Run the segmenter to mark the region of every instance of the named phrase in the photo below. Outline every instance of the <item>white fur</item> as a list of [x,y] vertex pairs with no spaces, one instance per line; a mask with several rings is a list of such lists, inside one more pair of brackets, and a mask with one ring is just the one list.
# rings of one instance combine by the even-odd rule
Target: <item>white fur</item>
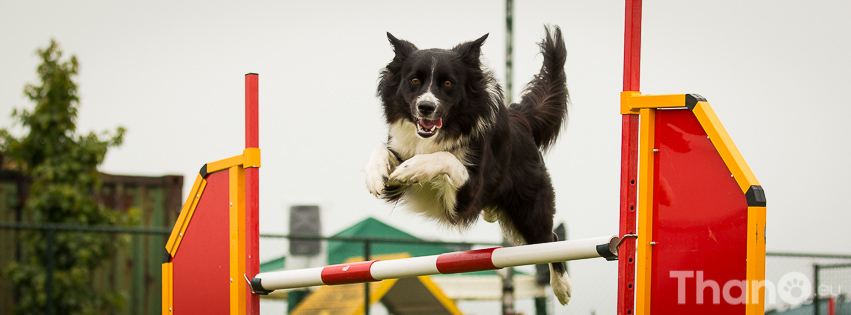
[[[476,127],[474,129],[474,133],[476,136],[480,136],[488,132],[496,121],[497,120],[496,116],[501,107],[506,107],[504,96],[498,84],[495,80],[490,80],[487,85],[486,89],[490,100],[489,103],[491,107],[486,117],[479,118],[476,123]],[[492,71],[490,70],[483,64],[481,67],[482,71],[489,77],[493,77]]]
[[494,207],[485,207],[482,212],[482,216],[485,221],[489,223],[493,223],[497,221],[499,218],[498,209]]
[[428,91],[430,94],[432,86],[434,82],[434,76],[438,62],[436,57],[432,57],[431,69],[431,73],[430,73],[428,85]]
[[438,141],[433,137],[423,139],[416,134],[416,127],[412,122],[403,120],[391,124],[389,129],[390,139],[388,147],[399,155],[404,162],[397,166],[390,166],[389,181],[408,186],[405,191],[402,200],[411,211],[444,223],[454,221],[457,192],[470,178],[466,168],[466,149],[463,144],[464,138],[457,141]]
[[551,277],[550,284],[555,295],[559,301],[563,305],[567,305],[571,299],[572,291],[572,283],[566,272],[562,275],[556,273],[553,269],[552,264],[549,264],[550,273]]
[[[493,108],[491,113],[495,113],[499,107],[504,107],[506,106],[503,94],[500,90],[498,83],[495,81],[489,81],[487,85],[487,91],[493,105],[498,108]],[[492,72],[487,69],[482,69],[487,73],[492,77]],[[492,121],[496,121],[493,118]]]
[[506,217],[502,217],[499,209],[492,209],[491,211],[497,215],[497,219],[499,223],[504,239],[509,240],[512,244],[517,246],[529,244],[519,231],[515,227],[513,223],[510,219]]
[[476,126],[473,131],[476,136],[481,136],[489,131],[493,125],[496,118],[495,117],[495,113],[492,113],[491,118],[492,119],[478,118],[476,122]]
[[389,176],[391,170],[395,168],[398,163],[392,153],[383,147],[374,150],[368,163],[365,168],[367,189],[374,195],[377,196],[384,193],[385,181]]
[[435,104],[435,108],[439,107],[440,106],[440,102],[438,98],[432,93],[430,89],[425,93],[424,93],[417,97],[416,101],[415,99],[415,104],[418,104],[422,102],[430,102],[434,104]]
[[428,80],[427,85],[427,91],[416,98],[415,103],[417,105],[422,102],[426,101],[434,103],[436,108],[440,106],[440,100],[436,97],[432,91],[432,87],[434,79],[434,75],[436,68],[437,64],[437,60],[433,56],[431,67],[431,73]]
[[[428,154],[419,154],[401,163],[390,175],[390,179],[402,183],[412,184],[416,183],[421,184],[429,182],[445,181],[446,185],[457,190],[466,182],[469,176],[466,168],[455,156],[448,152],[440,152]],[[439,175],[446,175],[446,178],[440,178]]]
[[[559,274],[553,270],[552,264],[548,264],[550,272],[550,284],[555,295],[562,305],[567,305],[571,299],[572,291],[572,283],[567,273]],[[485,208],[483,212],[483,216],[487,222],[493,222],[488,219],[494,220],[498,219],[503,233],[504,237],[510,241],[515,245],[523,245],[528,244],[524,238],[517,231],[509,220],[503,220],[499,215],[499,210],[495,208]]]
[[428,154],[443,151],[449,151],[455,155],[459,160],[464,160],[465,150],[461,149],[465,146],[458,142],[465,140],[453,141],[437,141],[436,137],[422,138],[417,135],[416,125],[410,121],[400,120],[390,125],[389,132],[391,139],[387,146],[399,154],[401,159],[406,160],[418,154]]
[[450,190],[448,198],[440,191],[431,186],[421,185],[409,185],[406,190],[403,201],[407,209],[417,214],[440,223],[447,226],[451,226],[451,220],[457,216],[453,211],[447,211],[445,200],[455,198],[455,192]]
[[[458,189],[466,183],[469,177],[466,167],[452,153],[441,151],[428,154],[418,154],[400,164],[390,175],[389,179],[391,183],[398,183],[410,186],[405,194],[406,202],[411,210],[429,216],[430,213],[442,213],[451,220],[455,220],[455,212],[456,196]],[[428,189],[424,190],[411,188],[414,184]],[[436,205],[434,200],[440,201]]]

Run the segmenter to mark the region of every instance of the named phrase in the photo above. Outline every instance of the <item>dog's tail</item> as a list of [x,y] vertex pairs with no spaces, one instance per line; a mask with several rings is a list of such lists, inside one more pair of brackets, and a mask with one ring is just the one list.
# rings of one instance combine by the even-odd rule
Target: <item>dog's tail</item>
[[546,150],[554,143],[567,117],[567,105],[569,96],[566,81],[566,77],[564,69],[567,52],[560,28],[556,26],[551,28],[545,27],[546,36],[539,45],[544,59],[540,72],[529,82],[525,88],[519,104],[512,104],[510,108],[520,113],[526,120],[531,129],[534,140],[539,149]]

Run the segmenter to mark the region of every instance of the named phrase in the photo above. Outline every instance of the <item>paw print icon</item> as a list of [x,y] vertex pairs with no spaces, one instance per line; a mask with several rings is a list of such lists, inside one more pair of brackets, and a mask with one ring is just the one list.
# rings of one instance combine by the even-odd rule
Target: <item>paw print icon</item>
[[799,272],[790,272],[781,277],[778,284],[777,293],[782,301],[790,305],[797,305],[802,303],[809,298],[812,293],[812,284],[807,276]]

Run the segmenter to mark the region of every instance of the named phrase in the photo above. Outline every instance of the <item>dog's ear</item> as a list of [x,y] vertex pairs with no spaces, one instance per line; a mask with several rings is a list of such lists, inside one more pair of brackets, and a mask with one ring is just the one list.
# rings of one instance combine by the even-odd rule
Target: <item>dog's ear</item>
[[412,53],[419,49],[415,45],[405,40],[401,40],[392,35],[391,33],[387,32],[387,36],[389,41],[393,46],[396,57],[393,59],[399,61],[406,59]]
[[456,46],[452,50],[458,53],[463,61],[470,64],[478,65],[481,52],[481,47],[487,38],[489,34],[485,34],[485,35],[473,41],[463,43]]

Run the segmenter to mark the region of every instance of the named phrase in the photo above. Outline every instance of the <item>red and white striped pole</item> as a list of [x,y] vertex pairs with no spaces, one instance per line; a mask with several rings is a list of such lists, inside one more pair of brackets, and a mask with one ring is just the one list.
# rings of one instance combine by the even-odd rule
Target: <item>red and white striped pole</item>
[[448,253],[437,255],[381,261],[376,260],[304,269],[260,273],[250,281],[255,293],[264,294],[275,290],[313,286],[356,283],[439,274],[448,274],[499,269],[509,267],[602,257],[611,260],[617,259],[618,236],[592,238],[545,243],[502,248],[498,247],[483,249]]

